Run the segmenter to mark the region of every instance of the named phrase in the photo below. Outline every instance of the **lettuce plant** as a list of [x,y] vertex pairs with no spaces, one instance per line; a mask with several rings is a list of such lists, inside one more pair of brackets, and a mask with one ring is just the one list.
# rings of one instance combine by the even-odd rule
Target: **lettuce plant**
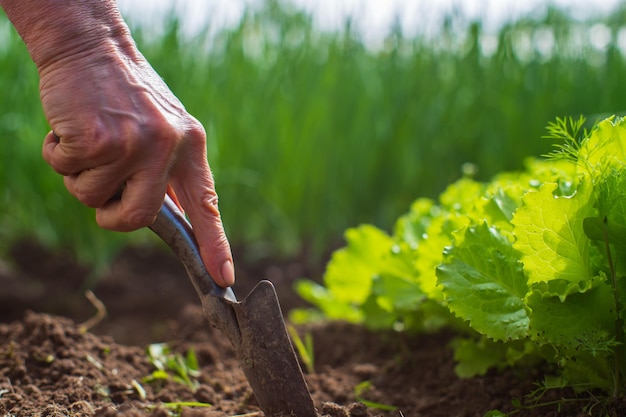
[[[559,383],[582,389],[601,389],[612,395],[619,395],[625,389],[624,324],[626,292],[626,120],[612,118],[602,121],[589,132],[582,130],[582,120],[558,120],[548,126],[549,137],[558,141],[553,152],[541,159],[528,159],[524,172],[504,173],[483,184],[466,177],[449,186],[436,201],[418,199],[408,213],[398,220],[391,235],[368,224],[346,231],[347,245],[333,254],[324,277],[324,286],[303,280],[297,284],[297,291],[327,318],[361,322],[371,327],[413,330],[435,330],[445,326],[455,326],[461,336],[453,343],[459,376],[482,374],[488,369],[541,360],[553,364],[557,370]],[[306,313],[299,310],[293,318]]]

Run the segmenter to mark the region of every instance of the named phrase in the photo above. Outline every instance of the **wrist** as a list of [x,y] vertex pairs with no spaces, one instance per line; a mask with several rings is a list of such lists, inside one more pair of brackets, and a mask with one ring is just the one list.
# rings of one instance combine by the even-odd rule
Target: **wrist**
[[0,0],[2,7],[24,41],[34,62],[40,71],[53,63],[74,58],[93,53],[105,53],[115,50],[124,49],[129,51],[135,48],[128,28],[120,14],[114,0],[90,0],[76,1],[54,0]]

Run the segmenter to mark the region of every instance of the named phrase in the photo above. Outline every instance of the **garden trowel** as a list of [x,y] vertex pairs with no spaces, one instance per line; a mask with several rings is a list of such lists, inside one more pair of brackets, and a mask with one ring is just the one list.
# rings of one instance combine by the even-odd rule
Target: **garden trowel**
[[237,300],[232,289],[219,287],[208,273],[202,261],[192,227],[170,197],[167,196],[155,221],[150,227],[173,251],[183,263],[194,287],[200,297],[205,315],[211,324],[226,335],[232,344],[241,366],[260,406],[267,417],[317,417],[316,411],[292,345],[287,334],[282,314],[274,287],[270,281],[261,281],[242,302]]

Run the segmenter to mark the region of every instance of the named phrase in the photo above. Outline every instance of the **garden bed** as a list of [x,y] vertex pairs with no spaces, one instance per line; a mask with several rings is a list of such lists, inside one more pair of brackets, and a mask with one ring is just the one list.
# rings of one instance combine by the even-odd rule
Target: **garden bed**
[[[94,287],[95,296],[106,306],[108,316],[85,333],[79,325],[94,316],[95,309],[85,297],[82,286],[89,272],[62,255],[50,253],[31,242],[15,246],[12,257],[0,270],[0,355],[0,416],[163,416],[185,403],[205,403],[212,407],[182,407],[183,416],[263,416],[227,341],[205,321],[193,290],[177,260],[156,250],[136,249],[124,251]],[[542,377],[538,370],[496,373],[473,379],[460,379],[455,376],[453,354],[447,346],[453,335],[446,333],[411,336],[399,333],[373,333],[359,326],[342,323],[329,323],[298,328],[301,334],[311,334],[314,342],[315,373],[306,374],[306,379],[319,413],[334,416],[481,416],[493,408],[521,416],[565,416],[590,415],[583,408],[593,402],[587,397],[578,398],[570,391],[551,391],[541,401],[568,400],[537,408],[515,408],[510,400],[519,399],[534,389],[533,382]],[[257,262],[239,271],[235,292],[245,294],[258,278],[270,278],[276,283],[283,309],[287,310],[302,303],[289,289],[293,279],[320,272],[309,270],[297,262]],[[149,382],[145,379],[155,371],[146,353],[146,346],[158,342],[168,342],[174,351],[183,355],[192,348],[202,369],[193,388],[170,379]],[[625,415],[623,403],[597,404],[592,412],[610,416]]]

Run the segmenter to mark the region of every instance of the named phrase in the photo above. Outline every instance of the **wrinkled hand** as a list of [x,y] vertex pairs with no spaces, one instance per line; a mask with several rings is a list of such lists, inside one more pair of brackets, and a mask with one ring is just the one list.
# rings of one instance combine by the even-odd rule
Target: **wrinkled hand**
[[[78,49],[39,66],[41,98],[44,112],[53,130],[44,140],[42,155],[55,171],[64,176],[64,182],[69,192],[86,205],[96,209],[96,220],[101,227],[118,231],[129,231],[150,225],[154,220],[167,191],[178,201],[187,214],[194,228],[203,259],[209,272],[220,286],[230,286],[234,281],[232,257],[218,210],[218,200],[206,155],[206,134],[200,123],[185,111],[183,106],[134,46],[119,48],[109,43],[102,48]],[[112,198],[123,187],[121,199]]]

